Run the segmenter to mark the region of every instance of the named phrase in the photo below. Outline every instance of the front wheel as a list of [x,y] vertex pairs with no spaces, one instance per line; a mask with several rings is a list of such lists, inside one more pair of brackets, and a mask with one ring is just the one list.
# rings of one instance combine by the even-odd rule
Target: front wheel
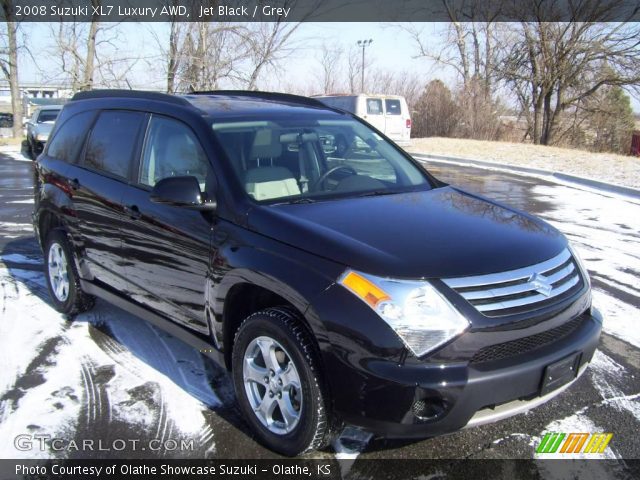
[[240,408],[261,442],[273,450],[288,456],[294,456],[307,451],[322,448],[328,443],[330,435],[329,421],[316,352],[309,336],[295,313],[288,309],[275,307],[258,312],[244,320],[237,333],[233,348],[232,363],[234,385]]

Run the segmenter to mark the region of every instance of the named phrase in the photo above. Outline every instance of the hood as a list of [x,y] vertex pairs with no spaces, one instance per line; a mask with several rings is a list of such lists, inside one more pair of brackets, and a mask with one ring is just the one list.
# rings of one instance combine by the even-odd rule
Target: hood
[[515,269],[541,262],[558,254],[567,244],[566,240],[555,228],[532,216],[448,186],[427,191],[369,197],[363,197],[304,204],[287,204],[258,207],[250,212],[248,220],[251,229],[277,240],[364,272],[372,274],[402,278],[436,278],[485,274]]
[[50,134],[56,122],[52,121],[50,122],[45,122],[36,124],[35,129],[34,129],[37,134],[48,135]]

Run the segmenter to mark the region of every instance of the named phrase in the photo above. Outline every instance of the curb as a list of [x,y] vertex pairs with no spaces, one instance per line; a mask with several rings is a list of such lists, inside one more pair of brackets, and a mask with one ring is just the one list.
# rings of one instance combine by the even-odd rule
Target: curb
[[640,199],[640,189],[612,184],[574,175],[557,172],[531,167],[525,167],[486,161],[430,154],[414,153],[408,152],[414,157],[420,160],[429,160],[445,162],[453,162],[473,167],[499,169],[527,174],[533,174],[541,176],[550,177],[560,180],[596,189]]

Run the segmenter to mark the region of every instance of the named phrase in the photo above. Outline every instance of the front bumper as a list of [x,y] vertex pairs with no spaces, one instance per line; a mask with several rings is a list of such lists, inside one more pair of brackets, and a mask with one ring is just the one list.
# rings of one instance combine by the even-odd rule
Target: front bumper
[[[448,433],[467,427],[493,422],[524,412],[549,400],[570,386],[577,378],[542,396],[540,394],[545,368],[563,358],[579,353],[578,377],[584,372],[597,347],[602,327],[602,317],[593,307],[582,314],[584,318],[579,327],[566,337],[531,352],[494,363],[473,365],[466,363],[454,364],[369,362],[365,369],[359,369],[357,378],[345,378],[344,382],[357,382],[359,398],[343,409],[336,405],[337,413],[346,422],[384,437],[407,438],[421,438]],[[417,410],[416,405],[423,407]]]

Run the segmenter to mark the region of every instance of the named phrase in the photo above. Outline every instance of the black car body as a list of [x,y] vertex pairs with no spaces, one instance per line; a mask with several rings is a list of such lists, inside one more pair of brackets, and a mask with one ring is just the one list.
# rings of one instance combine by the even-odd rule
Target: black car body
[[[57,308],[72,314],[90,307],[92,295],[102,297],[160,326],[192,344],[232,371],[241,407],[264,443],[288,455],[321,446],[343,421],[388,437],[425,437],[504,418],[536,406],[562,391],[584,371],[598,344],[602,321],[591,303],[589,277],[558,230],[532,216],[443,183],[418,169],[414,160],[379,133],[351,115],[302,97],[254,92],[217,92],[179,96],[123,91],[81,93],[64,107],[45,152],[38,158],[34,226],[48,260],[48,280]],[[178,125],[198,146],[206,168],[182,165],[162,176],[155,171],[163,155],[172,149],[170,130]],[[353,151],[343,158],[331,159],[322,139],[335,138],[344,121]],[[407,164],[376,179],[360,172],[375,168],[377,155]],[[268,397],[287,398],[289,413],[278,407],[256,420],[250,412],[259,410]],[[249,362],[265,369],[264,385],[233,367]],[[275,374],[260,354],[265,337],[278,340],[269,352],[275,352]],[[330,178],[314,178],[303,164],[311,157]],[[287,391],[279,387],[293,366],[297,376]],[[73,259],[63,273],[59,261],[64,252]],[[292,172],[297,185],[278,176],[285,170]],[[446,320],[430,311],[451,317],[451,328],[438,325]],[[310,126],[288,133],[296,120]],[[293,195],[277,196],[274,191],[294,189]],[[345,183],[359,187],[338,194]],[[245,348],[244,356],[234,357],[239,344]],[[144,175],[161,179],[151,187]],[[248,181],[257,172],[266,181]],[[114,164],[105,172],[105,157]],[[64,295],[64,274],[70,280]],[[317,413],[304,413],[313,404]]]

